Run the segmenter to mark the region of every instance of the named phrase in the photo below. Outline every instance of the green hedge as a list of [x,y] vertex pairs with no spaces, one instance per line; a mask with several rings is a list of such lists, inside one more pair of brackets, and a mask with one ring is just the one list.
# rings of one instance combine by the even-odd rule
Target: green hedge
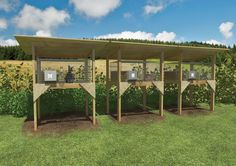
[[28,91],[14,91],[7,89],[1,89],[0,92],[0,114],[5,114],[17,116],[19,117],[24,116],[28,116],[32,111],[32,93]]
[[[31,117],[33,112],[32,109],[32,76],[31,72],[27,70],[21,71],[21,66],[8,66],[0,66],[0,114],[8,114],[16,116],[27,116]],[[81,89],[69,89],[67,90],[50,90],[41,97],[41,104],[42,114],[45,115],[68,111],[83,111],[85,107],[85,92]],[[216,76],[217,76],[216,101],[223,103],[232,103],[236,104],[236,56],[235,51],[217,57],[217,63],[218,61]],[[103,73],[97,73],[96,78],[96,107],[98,114],[104,114],[106,109],[106,96],[105,77]],[[140,88],[129,88],[122,96],[122,103],[123,109],[128,109],[142,103],[142,92]],[[210,95],[210,90],[205,86],[194,86],[193,95],[193,103],[196,105],[203,102],[208,104]],[[164,106],[170,106],[177,105],[177,85],[171,84],[165,86]],[[159,98],[159,91],[153,87],[147,89],[147,105],[154,108],[158,108]],[[117,90],[114,86],[110,91],[110,106],[111,110],[116,110],[116,98]],[[183,92],[183,103],[187,105],[189,101],[189,87]],[[91,103],[91,98],[89,102]]]

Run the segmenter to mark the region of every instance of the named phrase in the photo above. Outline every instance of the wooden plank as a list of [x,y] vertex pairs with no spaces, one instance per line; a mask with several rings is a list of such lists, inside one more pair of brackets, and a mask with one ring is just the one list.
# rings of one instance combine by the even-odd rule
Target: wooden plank
[[44,84],[50,86],[50,89],[74,89],[81,88],[81,87],[80,83],[49,83],[51,84],[47,83],[48,84]]
[[[193,80],[189,81],[190,83],[190,85],[202,85],[207,84],[207,80]],[[177,80],[165,80],[164,83],[167,84],[177,84],[180,82]]]
[[95,86],[95,82],[91,82],[87,83],[80,83],[81,87],[86,91],[94,98],[96,98]]
[[160,59],[160,83],[156,83],[156,85],[154,86],[158,87],[158,88],[160,91],[161,92],[159,96],[159,109],[160,113],[159,111],[160,116],[164,116],[164,108],[163,110],[164,104],[164,52],[162,52]]
[[178,86],[178,112],[180,116],[182,113],[182,53],[179,58],[178,65],[179,71]]
[[190,83],[190,85],[206,85],[207,84],[207,80],[191,80]]
[[118,53],[117,69],[118,74],[117,75],[118,78],[117,79],[118,88],[117,101],[117,119],[120,123],[121,121],[121,69],[122,71],[121,66],[121,50],[119,50]]
[[211,90],[215,92],[216,86],[216,81],[214,80],[207,80],[208,85],[210,86]]
[[164,94],[164,81],[152,81],[152,84],[162,93],[160,94]]
[[[49,56],[55,52],[56,50],[60,51],[57,57],[63,55],[62,58],[68,57],[72,55],[78,57],[85,56],[87,52],[91,49],[91,46],[94,46],[95,49],[98,49],[106,47],[107,50],[114,49],[114,47],[121,47],[127,50],[133,49],[134,51],[130,52],[130,54],[124,54],[126,55],[123,59],[131,58],[132,57],[138,59],[142,58],[145,54],[151,57],[151,56],[156,57],[158,51],[162,49],[168,54],[166,55],[175,56],[179,54],[178,50],[183,50],[189,55],[184,58],[193,58],[195,57],[200,59],[214,54],[218,52],[228,51],[228,49],[216,48],[198,47],[174,45],[143,43],[128,42],[114,41],[110,41],[88,40],[75,39],[47,38],[42,38],[30,36],[16,36],[16,38],[26,53],[31,54],[31,47],[27,47],[33,43],[41,44],[43,48],[49,43],[52,49],[54,45],[54,49],[46,50],[47,51],[41,50],[43,56]],[[101,54],[96,57],[105,58],[106,56],[105,54]],[[79,51],[82,54],[78,54]],[[142,52],[142,54],[139,53]]]
[[189,81],[182,81],[181,84],[181,93],[185,92],[184,91],[190,83]]
[[210,102],[211,100],[210,107],[210,111],[214,111],[215,109],[215,82],[214,82],[216,78],[216,55],[213,55],[212,58],[212,62],[211,66],[212,64],[211,71],[212,69],[211,74],[211,76],[213,81],[209,84],[209,81],[208,84],[212,87],[211,94],[211,98]]
[[96,102],[95,98],[92,98],[92,103],[93,117],[92,119],[93,125],[96,125]]
[[34,131],[37,131],[38,125],[37,109],[37,103],[35,97],[36,89],[35,85],[36,85],[36,61],[35,48],[33,44],[32,49],[32,66],[33,74],[32,72],[33,76],[33,104],[34,120]]
[[95,97],[96,99],[95,84],[95,49],[93,49],[92,54],[92,80],[93,88],[91,87],[93,89],[87,89],[87,91],[91,91],[92,92],[88,92],[93,96],[92,101],[92,107],[93,117],[92,122],[93,120],[93,125],[97,124],[96,123],[96,104]]
[[50,88],[50,85],[40,84],[34,84],[33,91],[34,92],[33,95],[33,101],[35,101],[44,93]]
[[38,123],[37,110],[37,101],[35,101],[33,102],[34,114],[34,131],[37,131],[38,127]]
[[129,88],[131,84],[127,82],[120,82],[119,89],[120,87],[119,92],[120,98],[122,96],[125,91]]

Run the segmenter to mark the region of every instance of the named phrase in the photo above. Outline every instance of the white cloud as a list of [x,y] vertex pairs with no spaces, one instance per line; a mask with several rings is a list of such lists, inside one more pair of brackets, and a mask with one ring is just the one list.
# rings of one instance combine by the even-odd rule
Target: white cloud
[[123,14],[123,17],[126,18],[131,18],[132,16],[133,15],[129,12],[127,12]]
[[0,0],[0,10],[5,10],[3,11],[8,12],[12,10],[19,4],[19,0]]
[[40,30],[36,32],[36,36],[43,37],[51,37],[52,36],[50,32],[41,30]]
[[157,34],[156,39],[160,41],[166,41],[164,42],[169,41],[174,41],[176,38],[176,34],[173,32],[168,32],[164,31],[162,32]]
[[164,8],[164,6],[160,5],[146,5],[144,8],[144,13],[148,15],[151,14],[155,14],[163,10]]
[[159,32],[156,36],[152,33],[150,33],[142,31],[130,32],[132,31],[123,31],[125,32],[110,34],[104,35],[95,37],[95,38],[100,39],[107,39],[111,38],[118,39],[134,39],[147,40],[151,40],[168,41],[174,41],[176,37],[176,34],[173,32],[168,32],[164,31],[160,33]]
[[220,32],[224,35],[223,36],[227,39],[231,38],[233,35],[232,28],[233,30],[234,24],[233,22],[223,22],[225,23],[221,23],[221,25],[219,27]]
[[40,31],[44,31],[49,33],[54,29],[58,27],[58,26],[66,23],[69,18],[70,20],[70,16],[66,11],[62,10],[58,10],[53,7],[49,7],[44,10],[39,9],[33,6],[26,4],[16,17],[13,20],[13,22],[18,28],[26,30]]
[[121,0],[70,0],[69,2],[74,5],[75,8],[77,12],[86,16],[90,18],[97,19],[98,19],[105,16],[115,9],[121,5]]
[[134,39],[149,40],[153,40],[155,38],[153,34],[151,33],[144,32],[140,31],[133,32],[129,31],[123,31],[125,32],[117,33],[110,34],[94,37],[97,38],[104,39],[109,38],[120,39],[118,38],[127,39]]
[[207,41],[203,41],[203,43],[211,44],[216,45],[225,45],[221,42],[213,39]]
[[147,4],[147,5],[144,6],[144,14],[148,15],[155,14],[160,12],[166,8],[170,5],[176,3],[184,1],[185,0],[149,0]]
[[11,39],[4,40],[0,39],[0,46],[15,46],[20,44],[15,40]]
[[5,19],[1,18],[0,19],[0,31],[2,29],[6,29],[7,27],[7,21]]

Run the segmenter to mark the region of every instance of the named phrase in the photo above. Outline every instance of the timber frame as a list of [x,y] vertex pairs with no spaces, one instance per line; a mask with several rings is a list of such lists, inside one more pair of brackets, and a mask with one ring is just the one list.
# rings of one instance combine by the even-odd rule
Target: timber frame
[[[109,102],[109,90],[113,84],[118,87],[117,104],[117,120],[122,121],[121,99],[122,95],[129,86],[140,86],[143,90],[143,105],[145,106],[147,102],[146,99],[146,87],[151,85],[156,87],[160,91],[159,104],[160,117],[164,115],[163,109],[164,97],[164,84],[169,83],[174,83],[178,85],[178,111],[181,116],[182,110],[182,95],[187,86],[196,85],[209,85],[211,91],[210,110],[214,112],[215,99],[216,77],[215,73],[216,69],[216,55],[220,52],[228,51],[228,49],[220,48],[198,47],[184,46],[160,44],[151,44],[141,43],[125,42],[105,40],[93,40],[77,39],[55,38],[41,37],[29,36],[15,36],[21,47],[27,54],[32,54],[33,70],[33,93],[34,129],[37,130],[38,124],[40,121],[40,96],[48,90],[53,89],[82,88],[87,92],[85,97],[86,101],[86,106],[85,111],[88,116],[88,95],[92,96],[92,120],[94,125],[96,123],[95,98],[96,94],[95,89],[95,52],[97,59],[102,59],[106,60],[106,87],[107,91],[106,102],[106,112],[110,113]],[[36,58],[42,56],[49,58],[88,58],[92,59],[92,82],[76,83],[67,83],[41,84],[37,83],[36,73],[39,65]],[[146,59],[158,59],[160,76],[159,80],[151,81],[145,81],[147,80],[132,82],[122,82],[121,77],[122,60],[138,60],[143,61],[144,73],[146,73]],[[186,62],[196,62],[205,58],[211,57],[211,79],[197,80],[183,80],[182,66]],[[169,62],[174,61],[178,61],[178,68],[179,72],[177,78],[172,82],[166,81],[164,68],[165,66],[165,61]],[[109,60],[117,60],[117,69],[118,73],[116,82],[110,82],[111,78],[109,64]],[[192,101],[192,88],[190,88],[190,104]],[[189,68],[193,68],[191,64]]]
[[[215,78],[216,72],[216,55],[212,55],[210,56],[211,62],[211,79],[197,80],[183,80],[183,70],[182,72],[184,62],[183,61],[183,56],[181,53],[178,60],[178,79],[176,80],[165,80],[165,84],[169,84],[169,83],[178,85],[178,114],[181,115],[182,113],[182,95],[185,90],[188,86],[190,87],[190,91],[189,98],[190,99],[189,104],[192,105],[193,96],[192,92],[193,88],[191,88],[195,85],[199,85],[197,86],[203,85],[208,86],[211,92],[210,101],[210,111],[214,111],[215,101],[216,80],[216,76]],[[190,70],[193,70],[193,64],[190,64]]]
[[92,98],[92,122],[94,126],[96,123],[96,104],[95,100],[96,96],[95,87],[95,49],[92,49],[91,53],[92,65],[92,81],[83,82],[77,83],[45,83],[39,82],[37,81],[37,77],[39,78],[37,74],[40,69],[40,65],[41,61],[38,60],[40,55],[37,55],[36,48],[38,47],[34,45],[33,44],[32,48],[33,76],[33,100],[34,120],[34,131],[37,131],[38,126],[40,123],[40,96],[50,89],[72,89],[81,88],[85,90],[86,91],[85,98],[85,110],[86,116],[89,116],[88,111],[88,100],[89,100],[88,96],[90,95]]
[[[138,87],[142,87],[141,88],[143,92],[143,106],[146,107],[147,101],[147,99],[146,88],[150,86],[155,86],[160,92],[160,97],[159,112],[160,116],[164,116],[163,109],[164,88],[164,52],[159,56],[161,57],[155,57],[160,59],[160,61],[159,62],[155,62],[160,64],[159,70],[160,72],[160,80],[148,80],[150,81],[144,80],[132,81],[130,82],[121,80],[122,62],[122,50],[118,48],[117,55],[117,77],[116,81],[112,81],[110,78],[110,73],[109,58],[106,58],[106,73],[107,77],[106,81],[107,97],[106,102],[107,114],[111,113],[110,112],[109,99],[109,90],[112,86],[116,86],[118,90],[117,97],[117,118],[118,122],[122,122],[122,106],[121,104],[122,96],[127,89],[132,86]],[[146,69],[147,59],[143,58],[145,59],[141,60],[143,64],[143,67],[144,79],[146,75]],[[137,61],[133,60],[131,62],[135,63]]]

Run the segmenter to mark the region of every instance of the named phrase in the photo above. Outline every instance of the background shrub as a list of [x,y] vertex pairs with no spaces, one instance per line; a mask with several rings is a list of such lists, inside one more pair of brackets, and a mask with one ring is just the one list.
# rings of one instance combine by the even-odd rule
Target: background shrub
[[[16,116],[25,116],[32,117],[32,109],[33,105],[32,96],[32,72],[30,68],[25,68],[23,64],[19,65],[3,64],[0,67],[0,114],[8,114]],[[217,79],[216,98],[216,102],[227,103],[232,103],[236,104],[236,47],[234,46],[230,52],[217,55],[217,70],[216,75]],[[41,96],[41,103],[42,115],[54,114],[66,111],[84,111],[85,105],[85,92],[81,89],[68,89],[66,90],[50,90]],[[104,74],[96,72],[96,104],[97,114],[103,114],[106,110],[106,89],[105,82],[106,78]],[[130,87],[122,96],[122,103],[123,109],[127,109],[135,107],[138,104],[142,104],[142,90],[139,88]],[[205,86],[193,86],[193,103],[196,105],[203,102],[208,104],[210,95],[210,90]],[[177,106],[177,96],[178,92],[177,85],[173,84],[166,84],[165,87],[164,106]],[[149,87],[147,90],[147,105],[154,108],[158,108],[159,100],[159,91],[154,87]],[[113,87],[109,90],[110,96],[110,109],[116,111],[116,102],[117,89]],[[183,104],[189,104],[189,87],[183,92]],[[90,99],[90,111],[91,109],[91,97]]]

